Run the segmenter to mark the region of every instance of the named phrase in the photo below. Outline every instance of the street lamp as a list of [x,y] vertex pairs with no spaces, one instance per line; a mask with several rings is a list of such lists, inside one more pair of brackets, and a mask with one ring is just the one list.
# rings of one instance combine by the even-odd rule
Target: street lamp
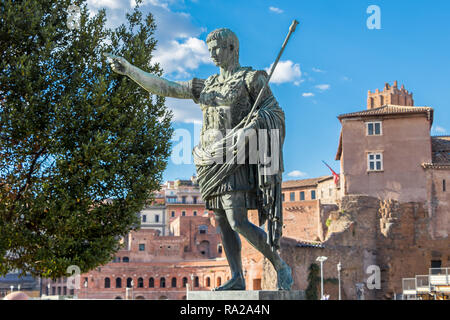
[[323,289],[323,262],[327,260],[327,257],[323,256],[318,256],[320,257],[317,257],[316,261],[319,261],[321,265],[321,300],[324,300]]
[[341,300],[341,287],[340,272],[342,268],[340,260],[338,264],[337,263],[338,278],[338,282],[339,290],[338,292],[339,298],[337,299]]

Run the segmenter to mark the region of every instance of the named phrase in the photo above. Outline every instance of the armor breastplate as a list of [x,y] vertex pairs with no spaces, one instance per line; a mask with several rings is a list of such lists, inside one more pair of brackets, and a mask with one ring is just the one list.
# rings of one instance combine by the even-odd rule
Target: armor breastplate
[[224,137],[228,130],[236,126],[251,110],[251,98],[245,83],[245,75],[251,68],[242,68],[225,81],[220,82],[217,74],[210,77],[205,81],[205,85],[200,94],[199,101],[203,114],[203,125],[200,138],[200,144],[204,147],[215,141],[216,141],[218,132]]

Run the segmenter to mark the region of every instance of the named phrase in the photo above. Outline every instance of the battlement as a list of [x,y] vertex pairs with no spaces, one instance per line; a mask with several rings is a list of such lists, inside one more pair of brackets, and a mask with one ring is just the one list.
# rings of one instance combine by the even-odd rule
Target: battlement
[[414,106],[413,93],[409,93],[404,87],[403,84],[399,90],[397,81],[395,81],[393,86],[391,86],[386,82],[383,91],[376,89],[375,92],[368,91],[367,105],[367,109],[371,109],[381,107],[385,105],[393,105],[410,106]]

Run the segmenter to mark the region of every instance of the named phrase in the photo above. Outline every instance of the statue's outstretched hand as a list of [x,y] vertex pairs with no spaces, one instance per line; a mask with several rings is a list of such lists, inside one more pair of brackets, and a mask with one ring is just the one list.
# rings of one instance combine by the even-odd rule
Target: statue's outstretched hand
[[107,58],[107,62],[110,63],[111,67],[113,71],[122,75],[128,75],[131,65],[127,60],[122,57],[114,55],[110,53],[104,53],[104,56]]

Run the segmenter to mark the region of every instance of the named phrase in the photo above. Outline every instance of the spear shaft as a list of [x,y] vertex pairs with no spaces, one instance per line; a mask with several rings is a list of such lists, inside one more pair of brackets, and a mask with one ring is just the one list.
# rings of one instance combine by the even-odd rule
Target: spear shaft
[[295,30],[297,25],[298,25],[298,21],[294,19],[289,29],[289,33],[285,39],[281,49],[271,69],[268,77],[263,87],[260,91],[254,104],[251,110],[245,123],[245,126],[247,126],[255,110],[257,105],[259,104],[262,97],[262,95],[268,84],[279,61],[284,50],[288,42],[291,35]]

